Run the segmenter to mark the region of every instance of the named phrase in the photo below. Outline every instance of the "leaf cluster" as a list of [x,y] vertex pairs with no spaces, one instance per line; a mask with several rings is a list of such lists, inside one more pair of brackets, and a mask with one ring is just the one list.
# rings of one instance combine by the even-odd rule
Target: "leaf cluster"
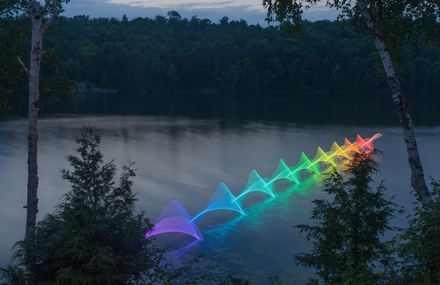
[[25,269],[23,267],[10,264],[4,268],[0,268],[0,276],[1,276],[3,281],[0,281],[0,285],[22,285],[26,283],[25,273]]
[[23,13],[23,12],[29,4],[28,5],[28,0],[4,0],[0,1],[0,18],[11,17],[17,16]]
[[[399,258],[399,269],[402,279],[402,283],[407,284],[440,284],[440,211],[428,211],[415,202],[415,207],[413,213],[407,216],[408,223],[408,227],[393,239],[393,243],[394,249],[397,253]],[[431,184],[433,187],[431,194],[433,198],[433,209],[440,209],[440,181],[436,181],[431,178]]]
[[[38,2],[41,6],[41,10],[43,19],[50,17],[52,13],[52,0],[46,0],[42,1],[34,0],[2,0],[0,3],[0,17],[5,16],[10,16],[27,15],[29,11],[29,8],[32,2]],[[64,12],[63,5],[64,5],[70,2],[70,0],[56,0],[58,14]]]

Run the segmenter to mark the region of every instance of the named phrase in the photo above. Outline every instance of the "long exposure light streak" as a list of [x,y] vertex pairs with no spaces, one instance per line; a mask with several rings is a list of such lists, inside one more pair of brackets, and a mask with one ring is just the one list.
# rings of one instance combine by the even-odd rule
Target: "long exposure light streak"
[[303,152],[298,163],[293,167],[288,167],[285,162],[281,159],[273,175],[269,178],[261,178],[259,174],[254,170],[252,170],[245,187],[239,195],[235,196],[222,181],[218,186],[207,206],[194,216],[190,216],[182,205],[177,200],[173,200],[168,203],[162,211],[156,220],[154,226],[146,235],[147,238],[158,234],[174,232],[181,233],[192,236],[199,240],[203,240],[203,236],[197,225],[198,221],[208,212],[218,210],[227,210],[236,212],[242,215],[246,215],[242,207],[242,202],[247,195],[252,192],[262,192],[272,197],[276,197],[276,192],[274,186],[275,182],[282,179],[287,179],[297,184],[301,184],[301,171],[308,171],[314,174],[320,174],[321,170],[321,164],[336,166],[342,161],[346,159],[352,159],[353,153],[361,153],[363,150],[370,151],[374,149],[373,141],[383,135],[377,132],[373,137],[364,139],[357,135],[356,141],[352,143],[346,138],[344,145],[340,147],[335,141],[329,151],[325,152],[319,147],[313,160],[310,160]]

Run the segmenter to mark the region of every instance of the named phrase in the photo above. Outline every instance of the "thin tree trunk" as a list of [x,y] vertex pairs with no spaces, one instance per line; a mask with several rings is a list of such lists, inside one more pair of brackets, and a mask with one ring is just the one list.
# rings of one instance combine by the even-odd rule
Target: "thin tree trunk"
[[[29,238],[35,233],[36,220],[36,216],[38,212],[38,200],[37,196],[38,182],[37,148],[38,144],[38,129],[39,91],[39,79],[40,65],[43,54],[42,38],[47,29],[51,26],[58,16],[56,4],[56,0],[52,0],[52,16],[43,25],[40,6],[39,2],[35,0],[29,0],[29,15],[32,26],[32,33],[30,66],[29,71],[24,65],[19,58],[19,61],[29,78],[29,98],[28,121],[28,173],[27,196],[27,211],[25,239]],[[30,276],[33,265],[28,263],[26,266],[28,276]],[[35,280],[31,277],[28,280],[28,284],[35,284]]]
[[[41,22],[40,7],[38,3],[35,1],[31,7],[34,15],[31,16],[32,26],[32,45],[29,75],[29,95],[28,118],[28,178],[27,217],[25,239],[26,239],[34,232],[36,223],[36,215],[38,211],[37,205],[38,205],[37,193],[38,183],[37,149],[38,141],[38,130],[37,126],[39,103],[39,73],[40,63],[42,56],[42,37],[40,33]],[[40,17],[36,17],[35,14],[39,15]]]
[[392,97],[403,132],[405,144],[407,149],[408,159],[411,171],[411,183],[420,201],[425,209],[431,209],[432,198],[425,181],[423,169],[417,146],[413,125],[408,109],[408,103],[402,91],[392,59],[386,45],[381,36],[378,24],[373,19],[371,14],[370,14],[365,0],[357,0],[359,7],[366,22],[366,29],[371,34],[376,47],[379,52],[386,74],[388,83],[392,93]]

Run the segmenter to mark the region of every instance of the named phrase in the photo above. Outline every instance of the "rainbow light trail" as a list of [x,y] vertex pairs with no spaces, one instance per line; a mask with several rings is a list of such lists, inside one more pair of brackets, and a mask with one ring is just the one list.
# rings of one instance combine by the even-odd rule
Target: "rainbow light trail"
[[374,150],[373,141],[383,135],[378,133],[371,138],[362,139],[358,134],[355,142],[351,143],[348,139],[345,139],[345,144],[341,146],[334,142],[329,152],[325,152],[319,147],[313,160],[311,160],[302,152],[300,160],[295,167],[288,167],[281,158],[276,170],[271,178],[261,178],[255,170],[252,170],[245,188],[238,196],[234,196],[225,184],[222,181],[218,186],[207,206],[198,213],[191,217],[178,200],[173,200],[168,203],[157,218],[154,226],[146,235],[147,238],[158,234],[174,232],[183,233],[194,237],[199,240],[203,240],[203,236],[196,223],[208,212],[218,210],[228,210],[237,212],[245,216],[241,203],[248,194],[256,191],[265,193],[273,198],[277,195],[274,186],[275,182],[282,179],[286,179],[301,185],[301,180],[300,171],[307,170],[319,175],[321,168],[321,163],[329,164],[336,167],[341,160],[346,159],[352,159],[352,154],[356,152],[359,153],[363,150]]

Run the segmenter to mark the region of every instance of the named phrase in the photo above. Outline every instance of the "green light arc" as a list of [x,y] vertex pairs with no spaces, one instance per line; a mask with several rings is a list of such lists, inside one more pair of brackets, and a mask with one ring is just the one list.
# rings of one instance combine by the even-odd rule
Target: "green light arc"
[[352,143],[346,138],[344,145],[340,147],[335,141],[332,145],[330,151],[325,152],[319,147],[312,161],[302,152],[299,162],[293,167],[288,167],[286,163],[281,159],[274,173],[271,178],[262,178],[254,168],[249,176],[248,181],[244,189],[238,196],[234,196],[225,183],[221,182],[218,186],[207,206],[199,212],[193,216],[190,216],[181,204],[177,200],[173,200],[166,205],[156,220],[154,226],[146,235],[147,238],[155,235],[166,233],[175,232],[186,234],[194,237],[199,240],[203,240],[203,236],[197,225],[198,222],[207,212],[219,210],[227,210],[236,212],[242,215],[246,215],[242,207],[241,203],[249,193],[256,192],[262,192],[272,197],[277,197],[274,185],[276,181],[283,179],[289,180],[297,184],[301,184],[301,171],[309,171],[315,174],[321,174],[321,163],[337,166],[343,160],[348,159],[352,159],[352,154],[364,151],[370,151],[374,149],[373,141],[383,135],[377,132],[373,137],[364,139],[357,134],[356,142]]

